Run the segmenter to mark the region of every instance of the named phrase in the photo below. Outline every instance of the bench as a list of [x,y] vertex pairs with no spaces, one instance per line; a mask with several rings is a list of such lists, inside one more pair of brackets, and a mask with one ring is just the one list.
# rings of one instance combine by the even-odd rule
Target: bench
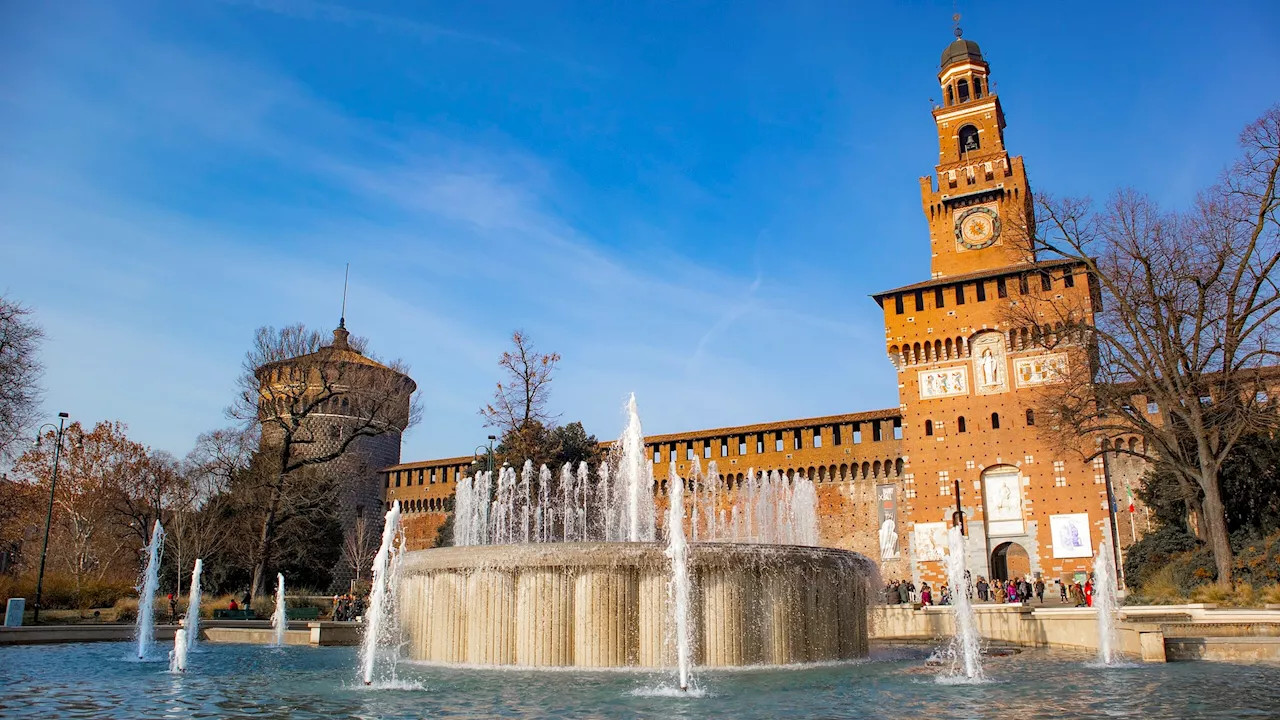
[[235,610],[223,609],[215,609],[213,612],[213,619],[218,620],[252,620],[256,618],[254,611],[251,609],[239,609]]
[[320,616],[320,609],[315,607],[300,607],[296,608],[286,608],[287,616],[289,620],[318,620]]

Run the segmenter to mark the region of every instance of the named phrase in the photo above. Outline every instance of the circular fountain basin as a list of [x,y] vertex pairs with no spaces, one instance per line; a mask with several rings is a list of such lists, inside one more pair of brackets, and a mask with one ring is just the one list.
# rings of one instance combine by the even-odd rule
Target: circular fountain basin
[[[400,615],[409,640],[408,653],[414,660],[482,665],[605,667],[664,667],[674,665],[672,618],[669,603],[670,562],[659,543],[560,543],[457,547],[407,552],[402,559],[399,586]],[[781,545],[694,543],[689,548],[689,572],[694,584],[690,611],[695,664],[706,666],[809,663],[862,658],[868,654],[867,602],[876,567],[861,554],[836,549]]]

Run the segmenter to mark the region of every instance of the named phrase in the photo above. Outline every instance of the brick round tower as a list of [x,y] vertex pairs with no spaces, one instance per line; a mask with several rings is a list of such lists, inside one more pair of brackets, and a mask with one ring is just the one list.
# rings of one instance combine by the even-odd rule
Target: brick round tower
[[[384,484],[377,470],[400,462],[402,434],[410,422],[411,397],[418,387],[411,378],[366,356],[351,346],[344,321],[334,330],[332,343],[310,353],[262,365],[255,372],[262,391],[260,410],[262,431],[260,450],[288,442],[291,460],[328,458],[309,467],[336,485],[338,497],[337,517],[345,539],[363,534],[376,550],[384,518]],[[341,557],[333,570],[332,588],[345,591],[353,575],[350,558]]]

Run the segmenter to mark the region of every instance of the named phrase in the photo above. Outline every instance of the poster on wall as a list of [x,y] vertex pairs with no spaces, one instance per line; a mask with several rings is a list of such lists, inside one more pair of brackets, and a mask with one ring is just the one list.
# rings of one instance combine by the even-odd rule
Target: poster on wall
[[1021,483],[1021,477],[1017,468],[997,468],[982,474],[988,535],[995,536],[1022,535],[1025,531],[1023,517]]
[[896,559],[900,557],[898,534],[896,526],[897,519],[896,506],[896,488],[893,484],[877,485],[877,494],[879,510],[879,541],[881,560]]
[[1050,526],[1053,538],[1053,558],[1088,558],[1094,556],[1090,537],[1089,518],[1087,513],[1050,515]]
[[938,522],[934,523],[918,523],[914,526],[915,560],[927,560],[940,561],[944,559],[946,550],[948,546],[947,527],[945,522]]

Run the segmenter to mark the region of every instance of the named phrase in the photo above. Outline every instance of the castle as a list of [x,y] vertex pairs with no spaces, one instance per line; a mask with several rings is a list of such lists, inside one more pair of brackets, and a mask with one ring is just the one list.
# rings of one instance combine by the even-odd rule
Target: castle
[[[1088,274],[1070,261],[1037,259],[1025,241],[1034,232],[1031,190],[1022,157],[1011,156],[1005,146],[1005,118],[979,45],[958,35],[942,54],[938,78],[944,102],[933,110],[940,156],[933,173],[920,179],[923,211],[928,224],[932,255],[930,279],[873,295],[884,317],[886,351],[898,374],[899,407],[846,414],[652,436],[644,440],[658,479],[672,461],[683,477],[694,461],[715,461],[730,491],[751,469],[804,475],[816,482],[821,544],[853,550],[880,561],[884,577],[942,581],[946,531],[957,516],[964,519],[968,565],[976,576],[1003,578],[1028,575],[1077,580],[1091,569],[1101,540],[1115,548],[1131,544],[1146,526],[1127,499],[1119,513],[1115,496],[1141,476],[1142,464],[1103,457],[1089,439],[1071,449],[1043,438],[1035,414],[1038,393],[1066,380],[1068,369],[1089,367],[1089,353],[1064,327],[1016,322],[1009,310],[1023,298],[1041,294],[1073,298],[1088,309],[1096,296]],[[396,464],[383,470],[386,503],[399,501],[407,512],[405,524],[412,547],[430,547],[458,480],[471,473],[472,456]]]

